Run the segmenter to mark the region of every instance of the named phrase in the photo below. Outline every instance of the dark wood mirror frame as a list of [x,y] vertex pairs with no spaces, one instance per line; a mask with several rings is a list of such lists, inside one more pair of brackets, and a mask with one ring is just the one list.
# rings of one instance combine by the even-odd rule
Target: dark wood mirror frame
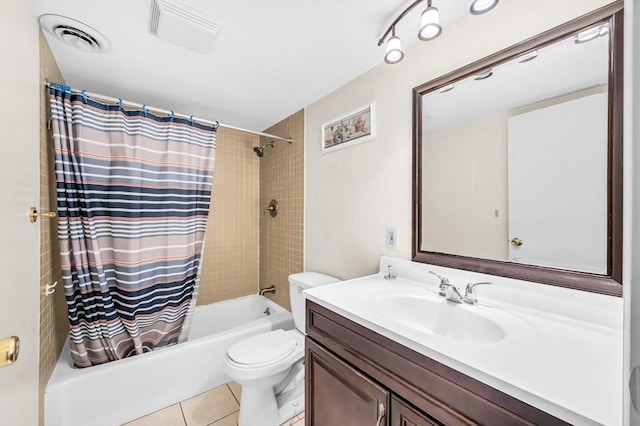
[[[412,257],[413,261],[536,282],[618,296],[622,296],[622,263],[623,231],[622,226],[623,204],[623,18],[623,1],[619,0],[603,7],[473,63],[414,88],[413,93],[413,200],[412,223]],[[506,62],[529,51],[546,46],[562,39],[583,28],[600,22],[610,22],[609,45],[608,121],[608,169],[607,202],[608,206],[607,273],[603,275],[479,258],[425,251],[421,251],[422,221],[421,215],[422,195],[422,95],[475,74],[498,64]]]

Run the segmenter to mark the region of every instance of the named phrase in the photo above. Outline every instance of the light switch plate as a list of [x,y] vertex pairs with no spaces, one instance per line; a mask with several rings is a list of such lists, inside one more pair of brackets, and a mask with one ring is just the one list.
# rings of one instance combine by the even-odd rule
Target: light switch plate
[[387,227],[386,230],[386,247],[389,249],[393,249],[393,250],[397,249],[397,237],[398,239],[397,231],[397,227]]

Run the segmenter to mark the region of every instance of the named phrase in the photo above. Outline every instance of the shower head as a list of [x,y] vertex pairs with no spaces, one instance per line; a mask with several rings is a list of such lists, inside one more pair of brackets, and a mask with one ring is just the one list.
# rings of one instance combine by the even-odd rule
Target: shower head
[[263,157],[264,153],[264,147],[254,147],[253,150],[255,154],[259,157]]
[[267,146],[274,147],[276,141],[272,140],[271,141],[265,144],[260,147],[255,147],[253,148],[253,152],[259,157],[263,157],[265,149]]

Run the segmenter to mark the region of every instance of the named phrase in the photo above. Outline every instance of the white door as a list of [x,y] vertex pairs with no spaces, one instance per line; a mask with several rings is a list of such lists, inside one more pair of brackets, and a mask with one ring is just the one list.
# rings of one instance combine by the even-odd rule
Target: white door
[[517,262],[604,274],[607,268],[607,94],[595,94],[512,117],[508,121],[509,260]]
[[39,309],[39,224],[29,224],[27,213],[30,206],[37,206],[39,201],[39,143],[40,125],[39,36],[37,23],[31,12],[28,2],[0,0],[0,338],[14,335],[20,337],[20,351],[17,361],[11,365],[0,368],[0,425],[38,425]]

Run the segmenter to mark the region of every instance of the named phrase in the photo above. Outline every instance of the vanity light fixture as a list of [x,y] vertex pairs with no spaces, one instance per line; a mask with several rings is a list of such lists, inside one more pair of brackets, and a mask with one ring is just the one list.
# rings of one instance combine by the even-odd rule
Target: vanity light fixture
[[470,7],[469,12],[474,15],[478,15],[486,13],[490,11],[497,6],[499,0],[474,0]]
[[387,51],[384,58],[385,62],[389,64],[394,64],[400,62],[404,56],[404,52],[402,51],[401,42],[400,38],[395,35],[395,27],[393,27],[392,32],[392,36],[388,39],[387,44]]
[[[378,46],[382,46],[386,40],[387,48],[384,58],[385,62],[389,64],[395,64],[401,61],[404,57],[404,52],[402,51],[400,38],[395,35],[395,27],[409,12],[422,3],[426,2],[426,7],[421,15],[418,36],[420,40],[427,41],[432,40],[441,35],[443,29],[440,23],[439,11],[436,7],[432,6],[432,0],[416,0],[405,8],[390,25],[378,41]],[[474,15],[482,14],[490,11],[498,4],[499,0],[473,0],[470,6],[469,12]]]
[[425,41],[431,40],[437,38],[442,32],[442,28],[439,22],[439,10],[431,5],[431,0],[427,0],[427,8],[421,13],[420,28],[418,35],[418,39]]

